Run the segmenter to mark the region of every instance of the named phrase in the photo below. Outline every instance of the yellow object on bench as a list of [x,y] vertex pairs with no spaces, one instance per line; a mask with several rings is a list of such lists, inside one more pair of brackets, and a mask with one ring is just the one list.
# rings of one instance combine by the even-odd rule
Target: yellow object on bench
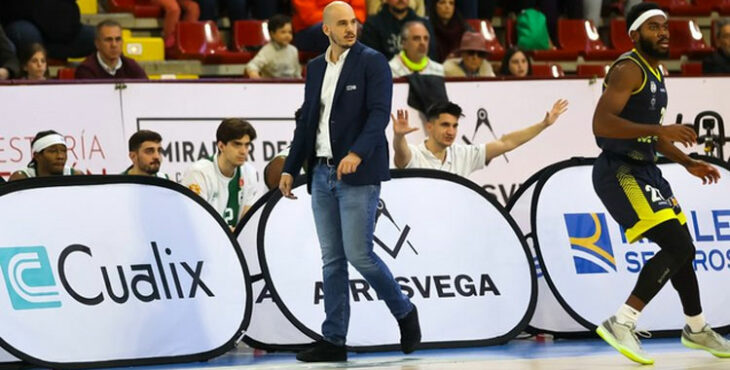
[[182,80],[199,79],[199,75],[189,74],[161,74],[163,75],[157,74],[151,74],[153,75],[148,75],[148,78],[152,80]]
[[164,61],[164,42],[162,38],[156,37],[133,37],[130,30],[123,30],[122,34],[123,40],[123,51],[124,55],[138,61]]
[[97,14],[98,12],[98,7],[97,0],[76,0],[78,7],[79,5],[80,13],[83,14]]

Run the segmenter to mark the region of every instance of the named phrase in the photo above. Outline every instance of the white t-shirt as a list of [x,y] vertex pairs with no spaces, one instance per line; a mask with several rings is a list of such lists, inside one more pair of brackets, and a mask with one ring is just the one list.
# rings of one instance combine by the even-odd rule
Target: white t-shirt
[[[227,177],[222,174],[217,164],[218,153],[211,158],[199,160],[185,171],[181,184],[187,187],[200,196],[214,208],[225,220],[228,224],[234,227],[240,219],[244,207],[253,205],[257,197],[259,177],[257,172],[253,165],[247,162],[239,167],[233,177]],[[237,194],[230,198],[230,189],[237,190]],[[238,178],[237,183],[234,181]]]
[[446,156],[443,162],[427,149],[424,141],[418,145],[408,144],[411,154],[411,159],[405,168],[421,168],[441,170],[455,174],[463,177],[467,177],[473,172],[485,166],[486,152],[486,144],[474,145],[468,145],[455,143],[446,149]]

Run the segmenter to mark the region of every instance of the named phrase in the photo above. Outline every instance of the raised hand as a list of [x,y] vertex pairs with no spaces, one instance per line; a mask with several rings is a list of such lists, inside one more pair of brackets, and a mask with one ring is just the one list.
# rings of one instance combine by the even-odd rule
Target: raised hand
[[564,99],[558,99],[554,104],[551,110],[547,112],[543,121],[546,126],[549,126],[556,122],[560,115],[562,115],[567,109],[568,105],[568,101]]
[[408,111],[400,108],[397,112],[397,116],[391,115],[393,121],[393,125],[394,135],[406,135],[410,133],[418,130],[418,127],[409,127],[408,116]]

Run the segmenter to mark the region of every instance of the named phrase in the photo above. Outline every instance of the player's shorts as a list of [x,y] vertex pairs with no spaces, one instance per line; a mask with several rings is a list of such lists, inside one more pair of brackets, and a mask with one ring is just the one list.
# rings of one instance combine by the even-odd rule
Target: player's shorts
[[594,163],[592,175],[594,189],[611,216],[624,228],[627,241],[632,243],[640,239],[645,232],[666,221],[676,219],[682,224],[686,224],[686,218],[673,194],[670,185],[663,177],[659,168],[654,163],[641,163],[609,153],[603,152]]

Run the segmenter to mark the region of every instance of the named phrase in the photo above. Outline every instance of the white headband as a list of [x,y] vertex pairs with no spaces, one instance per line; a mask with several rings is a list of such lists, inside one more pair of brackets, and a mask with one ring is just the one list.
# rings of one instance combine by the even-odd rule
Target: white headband
[[661,16],[667,19],[667,15],[662,10],[658,9],[653,9],[645,12],[640,15],[631,25],[628,32],[630,36],[631,31],[635,31],[639,29],[640,26],[644,23],[650,18],[656,16]]
[[53,145],[60,144],[66,146],[65,140],[61,135],[57,134],[50,134],[39,139],[33,143],[32,148],[32,153],[38,153],[47,148]]

